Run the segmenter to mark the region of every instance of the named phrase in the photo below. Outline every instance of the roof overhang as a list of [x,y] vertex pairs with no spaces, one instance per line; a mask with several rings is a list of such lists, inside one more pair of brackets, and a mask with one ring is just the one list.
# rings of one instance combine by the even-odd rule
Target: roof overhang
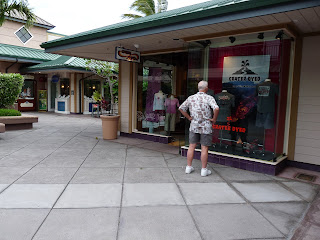
[[193,41],[223,37],[233,35],[252,33],[258,33],[264,31],[270,31],[280,29],[285,30],[289,36],[296,37],[305,34],[320,32],[320,1],[314,0],[303,0],[299,1],[287,0],[257,0],[253,1],[239,1],[232,4],[212,9],[201,10],[194,12],[152,21],[147,20],[138,22],[134,20],[130,21],[118,28],[112,29],[113,25],[108,27],[94,30],[43,43],[42,47],[46,48],[46,52],[56,53],[66,55],[112,61],[116,61],[114,57],[115,46],[121,46],[130,49],[134,49],[134,44],[139,44],[139,50],[143,55],[158,52],[180,51],[186,48],[188,42]]
[[13,57],[4,57],[0,56],[0,61],[16,62],[16,61],[20,63],[35,63],[40,64],[38,63],[42,63],[45,61],[40,61],[27,59],[21,58],[17,57],[19,58]]
[[72,72],[85,73],[89,73],[92,71],[82,69],[80,68],[57,68],[43,69],[39,68],[41,69],[33,68],[35,69],[22,69],[21,71],[24,73],[43,73],[60,72]]

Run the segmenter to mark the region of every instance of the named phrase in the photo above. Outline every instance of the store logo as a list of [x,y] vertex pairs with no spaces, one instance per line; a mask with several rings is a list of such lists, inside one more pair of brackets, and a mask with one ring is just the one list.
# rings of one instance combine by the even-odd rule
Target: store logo
[[241,65],[241,69],[237,71],[234,73],[232,74],[235,75],[257,75],[257,74],[253,72],[253,71],[248,68],[250,64],[249,65],[249,60],[244,60],[246,61],[242,61]]
[[239,83],[240,84],[244,83],[249,84],[251,81],[250,86],[253,86],[267,78],[268,78],[269,74],[270,59],[270,55],[254,55],[252,56],[236,56],[224,57],[223,72],[223,83],[231,83],[235,87],[240,87]]
[[121,47],[116,47],[115,54],[115,58],[119,60],[122,60],[132,62],[140,63],[140,52],[131,50],[130,49],[126,49]]

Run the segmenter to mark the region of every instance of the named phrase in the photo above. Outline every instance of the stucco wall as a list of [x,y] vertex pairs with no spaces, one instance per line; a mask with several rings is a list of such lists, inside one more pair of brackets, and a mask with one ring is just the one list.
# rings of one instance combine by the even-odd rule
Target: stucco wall
[[47,41],[47,29],[39,27],[34,26],[27,30],[32,34],[33,38],[25,44],[22,43],[14,33],[24,25],[23,23],[16,22],[8,20],[4,22],[4,23],[0,28],[0,43],[32,48],[34,48],[41,49],[40,44],[46,41]]
[[122,61],[121,66],[119,70],[121,71],[120,75],[121,77],[120,82],[121,80],[120,88],[119,90],[121,91],[120,102],[121,106],[120,107],[120,124],[121,126],[120,131],[122,132],[129,133],[129,122],[130,104],[132,103],[132,99],[130,99],[130,75],[131,77],[130,70],[130,63],[128,62]]
[[22,64],[16,63],[17,64],[12,65],[13,64],[15,62],[6,62],[0,61],[0,71],[1,73],[5,73],[6,72],[6,68],[7,68],[11,65],[13,66],[11,66],[8,70],[8,73],[20,73],[19,70],[19,69],[21,65]]
[[297,132],[295,152],[295,161],[320,165],[320,67],[319,63],[320,49],[320,35],[315,37],[310,37],[304,38],[303,42],[302,59],[301,74],[299,96],[298,116],[297,127]]

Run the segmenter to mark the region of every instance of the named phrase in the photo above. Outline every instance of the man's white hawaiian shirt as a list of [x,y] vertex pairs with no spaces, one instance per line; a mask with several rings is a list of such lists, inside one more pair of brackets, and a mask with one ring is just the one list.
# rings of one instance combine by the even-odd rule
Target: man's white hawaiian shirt
[[219,108],[214,98],[211,96],[203,92],[198,92],[198,93],[188,97],[182,104],[179,108],[180,109],[186,112],[189,109],[192,120],[190,126],[189,131],[196,133],[205,134],[211,134],[212,132],[212,122],[208,119],[212,119],[212,110]]

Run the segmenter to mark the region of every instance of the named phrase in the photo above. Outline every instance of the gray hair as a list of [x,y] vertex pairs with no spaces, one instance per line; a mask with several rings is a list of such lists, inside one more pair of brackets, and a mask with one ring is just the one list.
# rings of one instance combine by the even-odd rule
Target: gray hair
[[206,81],[200,81],[198,84],[198,90],[201,91],[199,90],[203,90],[207,88],[208,88],[208,82]]

